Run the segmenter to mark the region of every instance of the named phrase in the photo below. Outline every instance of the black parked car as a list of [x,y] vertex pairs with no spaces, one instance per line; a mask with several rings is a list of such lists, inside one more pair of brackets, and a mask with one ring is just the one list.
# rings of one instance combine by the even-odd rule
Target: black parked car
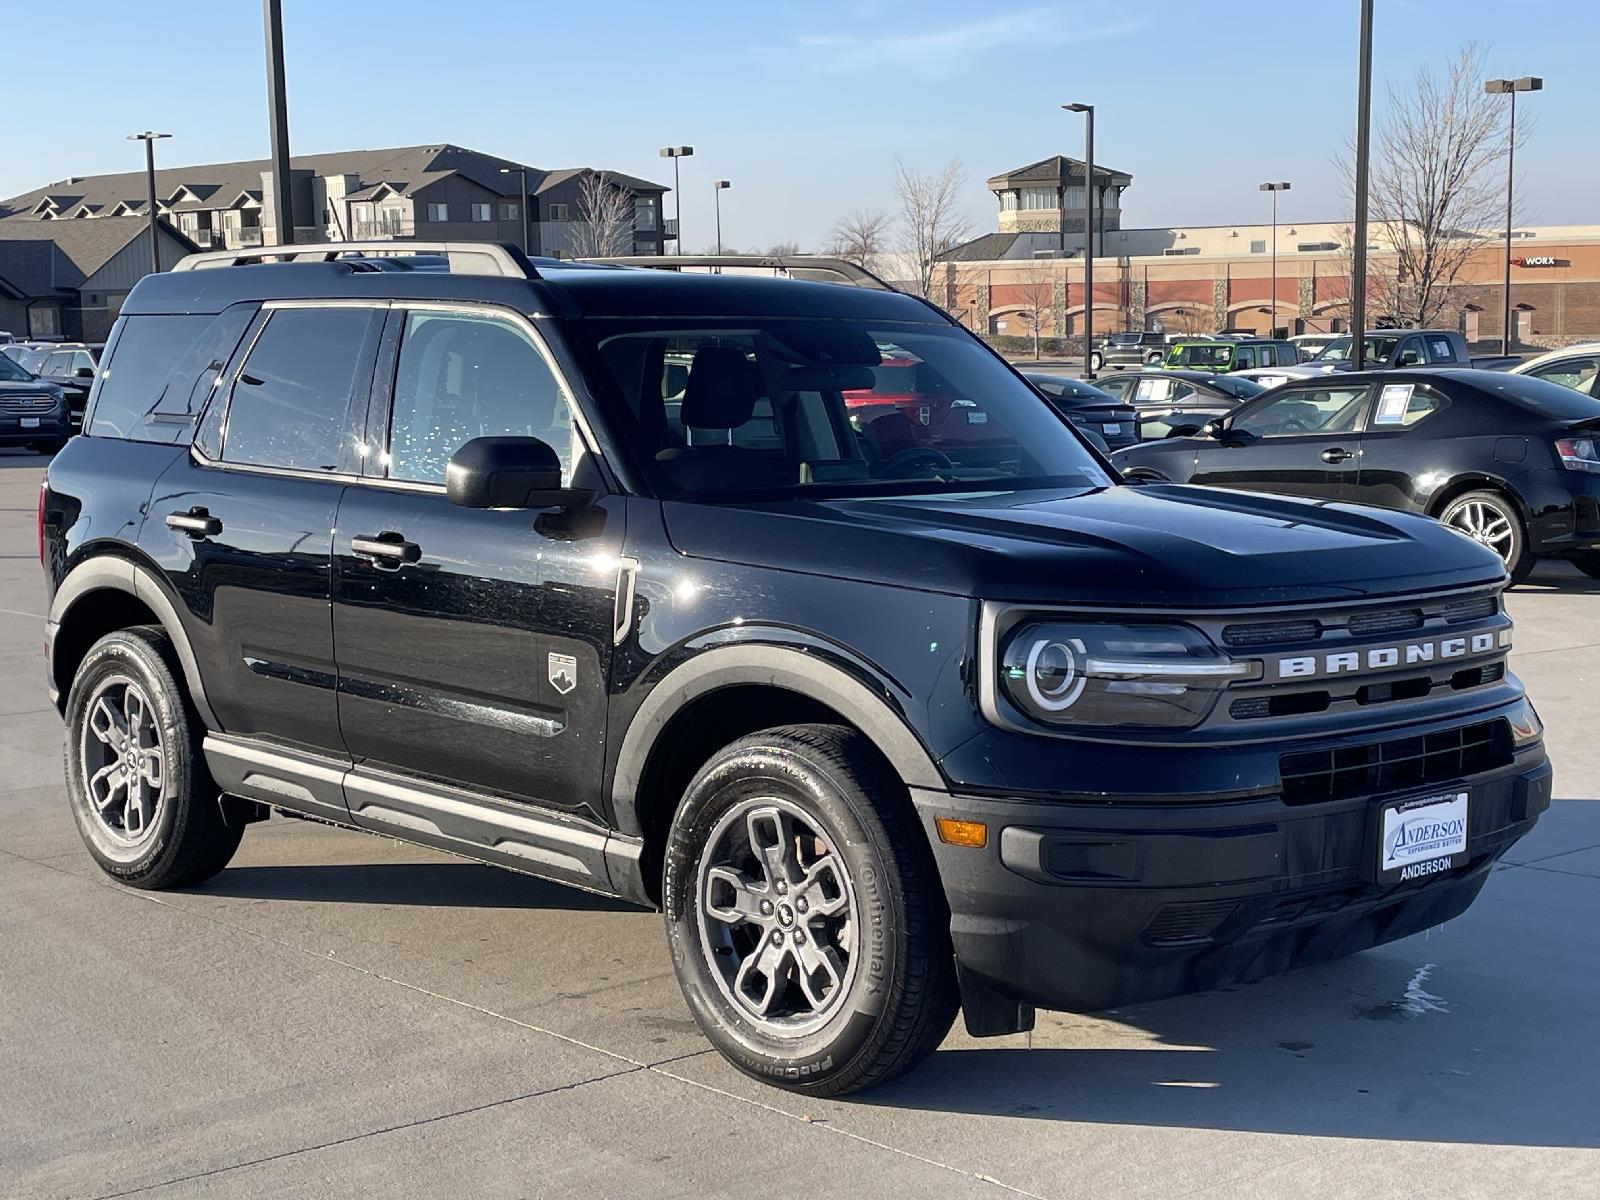
[[1201,435],[1147,444],[1117,454],[1117,464],[1129,476],[1352,501],[1429,514],[1497,551],[1513,581],[1525,578],[1539,555],[1568,557],[1587,573],[1600,578],[1600,401],[1537,378],[1473,369],[1421,370],[1345,374],[1286,384],[1208,425]]
[[66,800],[100,869],[138,888],[194,886],[226,867],[246,825],[276,810],[322,818],[662,908],[672,961],[694,1020],[741,1071],[813,1095],[845,1092],[889,1079],[933,1052],[960,1006],[975,1036],[1030,1029],[1035,1005],[1090,1010],[1246,979],[1425,930],[1465,910],[1502,856],[1548,806],[1551,778],[1537,715],[1506,663],[1512,636],[1496,556],[1428,519],[1193,488],[1120,485],[1036,390],[937,307],[893,291],[763,278],[531,262],[509,246],[415,243],[450,258],[452,272],[364,270],[350,260],[231,266],[250,253],[201,254],[138,282],[123,307],[80,435],[50,465],[40,505],[49,686],[66,722]]
[[1146,370],[1099,379],[1095,385],[1135,407],[1138,423],[1138,440],[1145,441],[1172,436],[1184,436],[1198,431],[1209,420],[1229,413],[1242,402],[1260,394],[1265,389],[1253,380],[1237,376],[1185,370]]
[[1069,376],[1024,372],[1024,377],[1043,393],[1053,406],[1075,425],[1096,434],[1106,449],[1113,450],[1133,445],[1139,441],[1137,415],[1131,406],[1093,385]]
[[0,446],[22,446],[44,453],[52,453],[60,449],[73,432],[69,402],[61,387],[37,378],[8,356],[0,355]]

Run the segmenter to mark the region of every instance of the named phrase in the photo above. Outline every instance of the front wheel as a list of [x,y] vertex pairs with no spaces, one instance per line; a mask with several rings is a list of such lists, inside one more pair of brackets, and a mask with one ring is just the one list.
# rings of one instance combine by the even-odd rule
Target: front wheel
[[1466,493],[1452,500],[1439,515],[1441,521],[1498,553],[1513,584],[1523,582],[1533,569],[1535,557],[1528,549],[1526,529],[1513,503],[1500,492],[1480,490]]
[[1163,361],[1163,357],[1158,351],[1147,355],[1144,362],[1148,365],[1158,365]]
[[935,867],[903,787],[859,732],[838,726],[806,725],[770,729],[735,742],[713,757],[691,781],[668,836],[663,891],[669,945],[680,985],[696,1022],[715,1047],[738,1069],[760,1080],[811,1095],[840,1095],[886,1081],[914,1067],[936,1048],[954,1020],[958,1000],[947,913]]
[[1091,369],[1096,372],[1100,372],[1104,370],[1105,364],[1105,359],[1103,353],[1096,351],[1091,353],[1090,359]]
[[1586,551],[1573,556],[1572,561],[1584,574],[1594,578],[1600,579],[1600,551]]

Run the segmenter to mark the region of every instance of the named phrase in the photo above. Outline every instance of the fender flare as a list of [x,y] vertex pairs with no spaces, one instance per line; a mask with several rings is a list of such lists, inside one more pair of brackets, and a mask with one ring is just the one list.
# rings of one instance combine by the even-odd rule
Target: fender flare
[[1421,511],[1426,515],[1440,520],[1449,501],[1441,502],[1440,497],[1450,497],[1474,490],[1487,490],[1499,492],[1505,495],[1526,526],[1531,523],[1533,515],[1521,495],[1510,483],[1508,477],[1490,474],[1480,470],[1462,472],[1451,477],[1430,491]]
[[206,727],[214,731],[220,728],[206,696],[197,660],[174,602],[152,572],[134,561],[120,557],[100,556],[86,561],[71,569],[59,584],[52,601],[47,623],[48,669],[52,692],[57,691],[56,636],[76,604],[90,594],[108,590],[121,591],[142,602],[154,613],[172,643],[179,660],[190,699]]
[[827,705],[860,730],[876,745],[908,787],[946,791],[947,787],[931,755],[904,720],[885,699],[841,668],[798,649],[772,645],[738,644],[708,649],[670,671],[653,686],[627,727],[614,769],[611,793],[618,832],[635,837],[643,835],[638,809],[642,776],[664,728],[687,705],[702,696],[732,686],[759,684],[786,689]]

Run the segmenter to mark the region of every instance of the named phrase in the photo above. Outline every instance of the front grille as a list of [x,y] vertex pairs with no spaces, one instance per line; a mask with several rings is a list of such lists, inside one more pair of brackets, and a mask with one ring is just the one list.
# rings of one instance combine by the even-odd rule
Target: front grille
[[1447,730],[1334,749],[1290,753],[1279,757],[1283,801],[1292,806],[1391,793],[1456,779],[1511,764],[1513,753],[1509,724],[1503,718]]
[[1459,601],[1446,606],[1444,613],[1446,621],[1453,624],[1491,616],[1497,611],[1498,603],[1495,597],[1488,596]]
[[1233,914],[1237,907],[1237,902],[1230,899],[1169,905],[1160,910],[1143,930],[1143,940],[1151,946],[1176,945],[1205,941],[1210,938],[1217,928]]
[[1361,612],[1353,614],[1347,622],[1347,627],[1352,636],[1377,636],[1418,629],[1424,625],[1424,617],[1421,609],[1406,609],[1375,612]]
[[1317,619],[1300,620],[1228,625],[1222,631],[1223,642],[1231,647],[1250,647],[1270,645],[1284,645],[1317,640],[1323,628]]
[[45,393],[12,393],[8,394],[0,394],[0,411],[12,413],[32,413],[47,412],[53,409],[56,403],[54,397]]

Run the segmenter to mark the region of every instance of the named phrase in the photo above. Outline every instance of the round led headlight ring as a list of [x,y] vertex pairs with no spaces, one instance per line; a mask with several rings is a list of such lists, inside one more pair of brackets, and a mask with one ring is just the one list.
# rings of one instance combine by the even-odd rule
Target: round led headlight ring
[[1030,647],[1025,668],[1025,680],[1030,699],[1041,709],[1047,711],[1062,711],[1072,706],[1080,697],[1087,683],[1080,666],[1079,656],[1085,653],[1084,643],[1080,639],[1072,638],[1067,640],[1039,639]]

